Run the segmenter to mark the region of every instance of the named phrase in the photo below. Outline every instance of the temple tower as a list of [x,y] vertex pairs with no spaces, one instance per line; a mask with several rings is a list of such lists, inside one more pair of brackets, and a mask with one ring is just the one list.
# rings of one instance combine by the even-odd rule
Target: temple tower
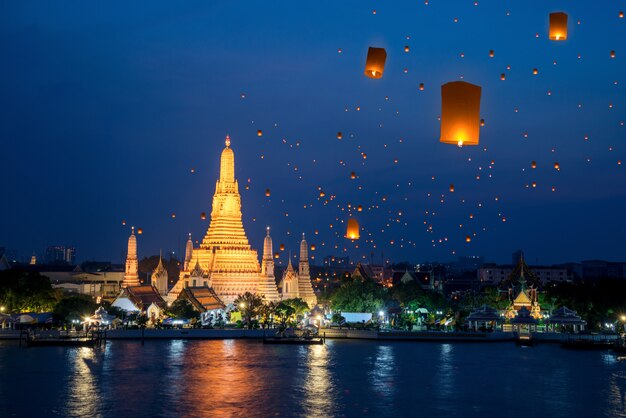
[[272,239],[270,235],[270,228],[268,225],[267,229],[266,236],[264,240],[264,245],[262,261],[261,268],[261,276],[270,277],[274,278],[274,271],[273,250],[273,246]]
[[168,275],[167,271],[164,267],[162,261],[162,257],[160,254],[159,263],[157,267],[156,267],[151,276],[151,282],[152,286],[156,288],[160,295],[166,296],[168,292]]
[[[208,284],[225,304],[230,304],[240,295],[246,292],[257,293],[265,296],[266,301],[278,301],[279,297],[274,278],[261,273],[257,252],[250,247],[242,222],[241,199],[238,189],[238,183],[235,177],[234,152],[230,147],[231,141],[227,135],[220,162],[220,176],[216,183],[212,204],[211,220],[207,231],[198,249],[192,246],[190,260],[186,259],[178,281],[170,293],[170,298],[177,297],[184,286]],[[192,277],[192,267],[195,272]]]
[[140,284],[138,273],[137,243],[135,234],[134,233],[134,226],[131,229],[131,234],[128,241],[127,257],[125,267],[125,273],[124,278],[122,283],[122,287],[125,288],[131,286],[139,286]]
[[308,244],[305,239],[305,234],[303,233],[300,245],[300,253],[298,277],[298,296],[306,302],[309,306],[309,308],[313,308],[318,303],[312,287],[310,276],[308,256]]
[[193,250],[193,243],[191,237],[191,233],[189,233],[188,242],[187,240],[186,247],[185,256],[183,268],[184,271],[188,271],[190,267],[190,265],[189,265],[191,261]]
[[298,288],[298,276],[293,267],[291,260],[291,254],[289,258],[288,266],[286,270],[283,275],[282,286],[282,300],[290,299],[299,297]]

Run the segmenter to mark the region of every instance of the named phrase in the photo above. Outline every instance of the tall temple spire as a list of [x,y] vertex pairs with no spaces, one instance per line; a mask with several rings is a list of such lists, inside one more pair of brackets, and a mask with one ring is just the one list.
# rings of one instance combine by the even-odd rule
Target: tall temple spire
[[261,275],[267,277],[274,277],[273,245],[272,240],[270,233],[270,228],[268,225],[267,229],[266,236],[264,240],[263,254],[262,258],[261,271]]
[[230,137],[227,135],[225,142],[225,147],[221,155],[220,178],[220,183],[231,183],[235,182],[234,169],[234,153],[230,147]]
[[300,244],[299,275],[309,276],[308,248],[308,244],[305,239],[305,235],[303,232],[302,236],[302,240]]
[[302,298],[312,309],[317,303],[317,299],[313,290],[310,275],[308,253],[308,244],[305,238],[305,234],[303,232],[300,244],[300,253],[298,277],[298,297]]
[[125,288],[131,286],[139,286],[140,284],[138,274],[137,242],[136,237],[134,233],[134,225],[131,229],[131,234],[128,240],[127,255],[124,278],[122,283],[122,287]]
[[[196,281],[197,285],[205,284],[213,289],[220,299],[227,305],[233,302],[237,296],[246,292],[258,293],[264,296],[267,301],[276,301],[280,299],[273,274],[272,259],[265,263],[265,274],[262,274],[257,251],[251,248],[242,223],[241,198],[238,189],[238,183],[235,177],[234,156],[229,135],[221,154],[219,175],[212,201],[210,225],[198,248],[193,248],[190,240],[188,244],[185,265],[177,283],[168,294],[168,299],[175,300],[183,289]],[[269,259],[271,253],[263,254]]]
[[193,252],[193,244],[190,232],[189,235],[186,245],[185,255],[184,262],[183,271],[188,271],[189,269],[192,256]]

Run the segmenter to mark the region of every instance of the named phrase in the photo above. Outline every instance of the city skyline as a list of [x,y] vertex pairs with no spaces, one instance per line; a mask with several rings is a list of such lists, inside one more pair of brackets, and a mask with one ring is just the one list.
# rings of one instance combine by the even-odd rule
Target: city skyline
[[[329,8],[313,5],[249,3],[248,8],[192,2],[172,12],[163,2],[146,11],[140,5],[106,8],[78,3],[73,6],[12,4],[5,6],[0,49],[13,65],[0,68],[0,82],[3,87],[1,136],[6,139],[0,163],[8,204],[0,207],[3,246],[27,254],[57,243],[76,247],[78,260],[119,260],[132,225],[144,231],[139,238],[139,257],[183,249],[188,233],[200,240],[208,227],[211,195],[219,173],[219,154],[228,133],[236,154],[245,228],[255,249],[261,248],[267,225],[276,245],[284,243],[283,265],[290,248],[295,254],[302,231],[317,248],[315,264],[328,254],[349,255],[353,261],[369,261],[371,252],[394,261],[449,261],[465,255],[478,255],[499,263],[520,247],[541,264],[591,259],[624,260],[626,221],[621,214],[626,208],[624,134],[623,87],[619,76],[626,70],[620,45],[625,23],[616,10],[599,10],[580,4],[563,4],[570,17],[568,42],[557,43],[547,40],[548,14],[561,6],[552,4],[493,5],[458,2],[449,8],[438,2],[379,4],[346,3]],[[482,87],[481,115],[485,120],[479,146],[459,148],[439,142],[440,86],[461,78]],[[372,80],[362,74],[369,46],[385,47],[388,61],[382,79]],[[359,241],[344,239],[346,221],[353,215],[363,228]]]

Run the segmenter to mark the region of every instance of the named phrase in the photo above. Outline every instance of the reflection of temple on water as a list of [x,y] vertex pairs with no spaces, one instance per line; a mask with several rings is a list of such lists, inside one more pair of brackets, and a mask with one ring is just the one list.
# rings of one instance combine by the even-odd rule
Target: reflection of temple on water
[[329,354],[327,345],[313,345],[299,348],[305,352],[306,360],[305,367],[306,373],[304,379],[305,383],[305,387],[303,403],[305,416],[332,416],[334,411],[333,394],[335,389],[329,371]]
[[257,357],[256,351],[249,344],[233,340],[215,340],[191,345],[184,355],[185,366],[182,370],[184,374],[183,380],[185,388],[181,393],[179,402],[180,408],[179,415],[189,413],[188,406],[193,405],[194,416],[242,416],[258,408],[270,396],[271,388],[269,383],[264,374],[254,369],[256,364],[262,360]]

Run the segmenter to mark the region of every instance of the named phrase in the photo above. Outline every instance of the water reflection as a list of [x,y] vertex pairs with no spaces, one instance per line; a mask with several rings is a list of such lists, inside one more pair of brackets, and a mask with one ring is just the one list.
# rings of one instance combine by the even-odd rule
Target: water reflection
[[454,346],[451,344],[441,344],[440,351],[439,362],[437,366],[437,384],[436,389],[439,395],[444,398],[452,396],[455,382],[455,377],[453,361],[453,354]]
[[381,403],[381,407],[391,406],[393,402],[393,397],[395,393],[395,386],[396,368],[394,350],[394,346],[390,345],[381,345],[376,348],[376,353],[371,371],[368,375],[370,384],[375,394]]
[[332,394],[336,391],[329,370],[329,348],[325,345],[314,345],[300,348],[307,351],[306,369],[304,386],[305,386],[303,403],[305,416],[329,416],[333,414],[334,410],[334,406]]
[[85,347],[68,350],[67,355],[72,369],[69,378],[69,391],[66,406],[69,413],[75,416],[94,416],[98,415],[98,406],[100,403],[100,392],[98,389],[96,379],[94,375],[95,369],[100,367],[93,349]]
[[608,393],[609,391],[608,401],[606,405],[606,416],[622,417],[626,417],[626,376],[624,373],[614,372],[609,376],[608,383]]

